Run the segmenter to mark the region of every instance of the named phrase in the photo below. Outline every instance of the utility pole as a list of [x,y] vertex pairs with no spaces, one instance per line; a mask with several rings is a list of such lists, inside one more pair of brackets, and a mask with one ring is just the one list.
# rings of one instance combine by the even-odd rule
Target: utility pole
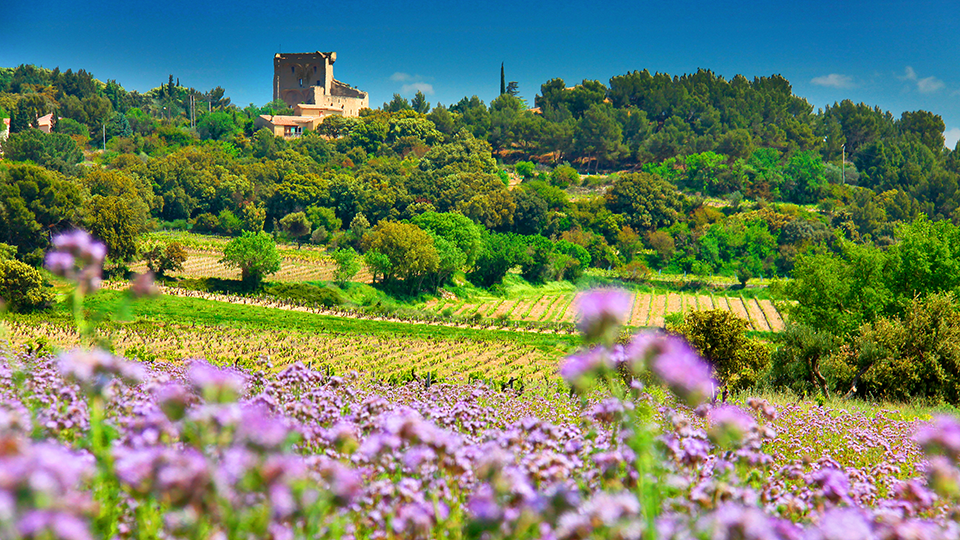
[[105,124],[106,123],[102,124],[103,136],[103,150],[105,153]]
[[842,160],[841,167],[842,181],[842,185],[845,185],[845,142],[842,146]]

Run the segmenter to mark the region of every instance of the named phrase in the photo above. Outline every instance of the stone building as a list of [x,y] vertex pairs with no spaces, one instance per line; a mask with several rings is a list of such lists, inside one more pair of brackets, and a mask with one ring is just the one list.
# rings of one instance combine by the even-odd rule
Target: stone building
[[367,93],[334,79],[333,72],[333,65],[337,57],[336,52],[317,52],[308,53],[277,53],[274,59],[274,99],[281,99],[291,107],[300,104],[314,105],[312,111],[322,116],[339,113],[343,116],[358,116],[361,109],[369,107],[369,98]]

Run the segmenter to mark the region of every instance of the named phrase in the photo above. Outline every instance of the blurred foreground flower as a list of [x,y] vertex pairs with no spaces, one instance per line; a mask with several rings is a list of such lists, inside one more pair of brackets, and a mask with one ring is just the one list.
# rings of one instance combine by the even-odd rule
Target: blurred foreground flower
[[137,274],[131,281],[129,290],[133,298],[138,298],[158,296],[160,294],[157,286],[154,280],[154,276],[153,272],[148,271],[141,274]]
[[654,331],[638,334],[627,348],[626,356],[632,364],[634,372],[643,367],[647,367],[659,378],[682,400],[690,406],[697,406],[713,396],[716,388],[716,382],[713,378],[711,368],[687,342],[679,337]]
[[756,424],[753,418],[740,408],[732,405],[725,405],[710,410],[707,417],[709,426],[708,435],[713,442],[722,448],[736,448],[742,445],[744,440]]
[[579,325],[586,341],[591,342],[602,341],[610,345],[615,339],[619,328],[629,316],[632,304],[632,299],[626,292],[618,289],[601,289],[585,293],[578,302],[578,309],[580,316]]
[[52,273],[77,282],[83,293],[93,292],[99,289],[101,282],[102,265],[107,253],[106,246],[93,238],[90,234],[85,231],[77,229],[57,235],[50,241],[55,250],[47,253],[45,265]]
[[59,355],[59,366],[61,374],[67,379],[76,382],[88,393],[100,393],[112,379],[118,378],[128,385],[137,385],[145,380],[146,372],[142,365],[116,356],[102,349],[73,349]]
[[195,390],[202,395],[205,400],[212,403],[227,403],[236,401],[243,392],[246,380],[240,373],[227,369],[221,369],[203,360],[197,359],[190,363],[187,375],[188,380]]

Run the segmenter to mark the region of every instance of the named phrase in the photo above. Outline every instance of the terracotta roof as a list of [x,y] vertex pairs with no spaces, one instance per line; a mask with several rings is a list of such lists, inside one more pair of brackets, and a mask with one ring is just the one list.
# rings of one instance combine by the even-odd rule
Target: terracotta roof
[[51,125],[53,120],[53,114],[51,113],[37,119],[37,124],[40,125]]
[[303,124],[309,124],[315,120],[315,117],[295,116],[285,116],[277,115],[273,116],[269,115],[260,115],[261,118],[275,126],[295,126]]

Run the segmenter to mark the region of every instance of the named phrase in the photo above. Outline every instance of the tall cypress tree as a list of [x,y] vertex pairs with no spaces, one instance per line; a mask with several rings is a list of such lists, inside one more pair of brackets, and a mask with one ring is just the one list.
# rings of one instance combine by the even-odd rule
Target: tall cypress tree
[[505,64],[501,63],[501,67],[500,88],[500,93],[501,95],[505,93],[506,93],[505,77],[504,72],[504,65]]

